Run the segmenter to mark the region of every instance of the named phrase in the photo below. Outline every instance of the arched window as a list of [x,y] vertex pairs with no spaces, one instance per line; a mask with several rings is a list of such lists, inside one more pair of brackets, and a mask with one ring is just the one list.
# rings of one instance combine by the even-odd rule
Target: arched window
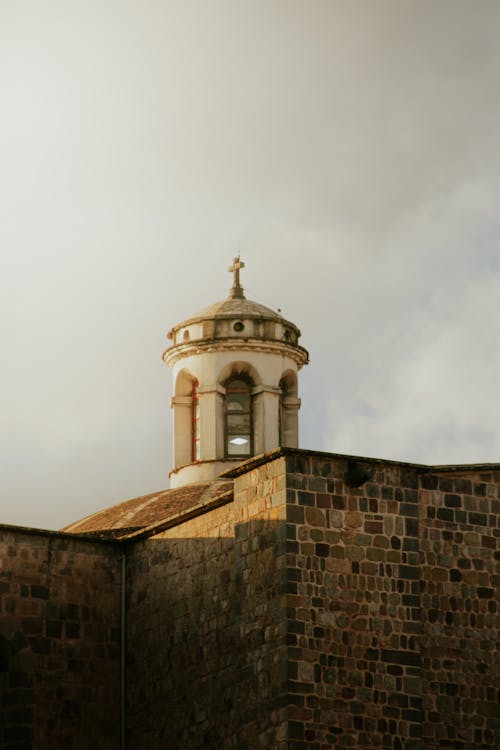
[[231,457],[246,457],[252,455],[252,407],[251,384],[240,376],[229,380],[226,384],[226,456]]
[[193,462],[201,459],[200,440],[200,407],[198,389],[199,382],[195,380],[192,385],[191,398],[191,417],[192,427],[191,431],[192,439],[192,453],[191,458]]
[[175,383],[175,389],[171,404],[173,411],[173,433],[174,467],[176,468],[184,466],[201,459],[200,442],[200,404],[198,390],[198,381],[194,375],[186,369],[182,369],[177,375]]

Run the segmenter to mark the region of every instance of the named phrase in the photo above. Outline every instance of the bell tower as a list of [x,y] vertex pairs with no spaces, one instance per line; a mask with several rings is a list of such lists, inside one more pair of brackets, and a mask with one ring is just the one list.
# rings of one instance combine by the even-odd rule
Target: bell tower
[[172,343],[162,357],[173,370],[173,423],[174,467],[170,475],[172,488],[193,482],[214,479],[222,472],[251,457],[280,446],[298,447],[298,412],[300,405],[297,380],[298,370],[308,362],[308,352],[299,345],[300,330],[276,312],[245,297],[240,281],[240,271],[246,266],[237,256],[228,270],[233,274],[233,284],[227,298],[214,304],[172,328],[168,335]]

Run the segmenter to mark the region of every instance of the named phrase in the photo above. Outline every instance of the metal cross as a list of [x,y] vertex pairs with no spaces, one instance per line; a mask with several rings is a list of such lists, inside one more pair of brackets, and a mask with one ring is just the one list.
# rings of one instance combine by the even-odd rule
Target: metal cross
[[243,290],[240,284],[240,269],[245,268],[245,263],[241,261],[239,255],[234,258],[233,264],[229,267],[228,271],[234,274],[234,281],[233,286],[231,290],[231,297],[244,297]]

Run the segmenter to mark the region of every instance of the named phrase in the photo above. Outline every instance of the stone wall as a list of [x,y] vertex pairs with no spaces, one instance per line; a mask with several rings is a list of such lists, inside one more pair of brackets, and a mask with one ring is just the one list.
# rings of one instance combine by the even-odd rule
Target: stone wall
[[[291,450],[252,461],[234,472],[234,500],[200,510],[198,516],[170,521],[171,527],[149,538],[110,542],[3,527],[0,545],[0,747],[6,750],[119,749],[121,740],[120,690],[127,684],[126,747],[144,750],[269,750],[342,750],[368,748],[395,750],[490,750],[500,746],[498,714],[500,674],[498,657],[500,557],[498,549],[500,506],[500,467],[431,469],[398,463]],[[121,672],[122,555],[126,554],[126,670]]]
[[500,471],[436,472],[422,476],[421,509],[422,609],[423,631],[423,689],[425,716],[423,732],[426,747],[469,748],[488,750],[500,746],[500,678],[499,641],[500,618],[499,611],[500,553],[498,548],[500,512]]
[[221,747],[227,732],[227,716],[231,709],[226,673],[234,670],[237,657],[234,622],[234,579],[232,575],[234,544],[231,505],[226,505],[135,544],[129,551],[127,559],[127,734],[130,747],[151,750],[158,748],[181,748]]
[[128,563],[128,735],[130,746],[141,750],[207,748],[248,750],[286,747],[286,631],[281,602],[283,597],[285,538],[277,517],[285,515],[284,467],[275,462],[245,475],[235,502],[205,513],[135,545],[130,551]]
[[[500,472],[448,471],[433,473],[420,466],[291,451],[236,476],[233,503],[176,526],[130,551],[130,706],[132,747],[146,725],[151,730],[141,748],[161,747],[314,750],[359,748],[487,750],[500,745],[497,711],[498,661],[498,524]],[[158,706],[168,706],[168,716],[159,716]]]
[[248,471],[235,482],[234,497],[235,529],[236,535],[235,566],[239,608],[238,618],[239,648],[245,653],[242,660],[246,676],[242,685],[244,700],[250,699],[242,745],[237,745],[238,749],[252,750],[256,748],[279,750],[288,750],[287,729],[287,679],[288,675],[286,613],[287,580],[286,573],[286,459],[279,459]]
[[415,468],[379,462],[355,462],[341,459],[297,454],[288,458],[288,575],[291,591],[288,600],[290,719],[290,750],[327,750],[331,748],[383,748],[417,750],[422,727],[421,658],[419,639],[421,635],[418,536],[418,476]]
[[5,750],[87,750],[91,747],[107,750],[117,750],[120,746],[120,647],[121,553],[115,546],[95,541],[86,541],[55,533],[35,532],[18,528],[1,527],[0,544],[0,746]]

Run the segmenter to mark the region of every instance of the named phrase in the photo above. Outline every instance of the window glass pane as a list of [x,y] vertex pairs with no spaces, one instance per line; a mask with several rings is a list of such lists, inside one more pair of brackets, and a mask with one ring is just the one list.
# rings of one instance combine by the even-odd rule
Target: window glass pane
[[228,441],[227,450],[228,455],[236,455],[243,456],[250,455],[250,441],[249,436],[241,435],[232,435],[228,437]]
[[233,380],[227,384],[226,391],[238,391],[249,392],[249,385],[245,382],[241,380]]
[[228,411],[249,411],[250,407],[250,398],[249,394],[243,393],[232,393],[228,395],[227,403],[227,407]]
[[249,383],[241,379],[236,379],[226,383],[226,455],[246,457],[251,455],[251,429],[252,425],[251,414],[252,408],[251,387]]
[[227,418],[227,426],[229,434],[234,434],[240,432],[244,433],[249,435],[250,431],[250,414],[229,414]]

